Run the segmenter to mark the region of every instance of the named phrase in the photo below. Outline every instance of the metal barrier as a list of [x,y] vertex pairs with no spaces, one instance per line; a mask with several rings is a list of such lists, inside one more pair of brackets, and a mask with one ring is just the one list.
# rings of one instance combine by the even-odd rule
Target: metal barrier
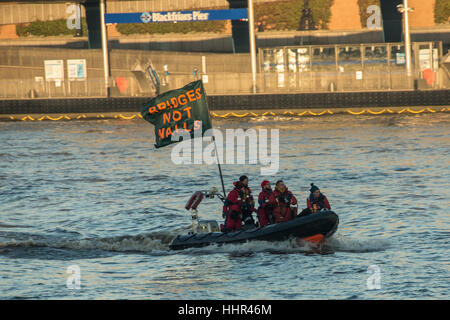
[[106,92],[103,79],[91,79],[83,81],[44,81],[42,77],[38,77],[35,79],[4,79],[0,80],[0,98],[50,98],[73,97],[100,97],[105,96]]
[[[265,73],[257,75],[257,93],[270,94],[315,93],[332,93],[385,91],[416,90],[426,91],[446,88],[437,86],[434,82],[430,85],[423,81],[419,82],[407,77],[404,71],[389,72],[371,71],[356,75],[354,72],[313,72],[291,73]],[[61,98],[106,97],[106,91],[103,78],[88,79],[83,81],[44,81],[42,77],[38,77],[29,80],[19,79],[0,80],[0,99]],[[179,88],[196,79],[203,78],[206,91],[209,95],[219,95],[252,94],[252,75],[248,73],[220,73],[208,74],[207,78],[200,75],[196,78],[191,74],[180,74],[161,75],[160,93],[173,89]],[[154,91],[144,90],[136,77],[130,72],[129,76],[112,77],[111,97],[143,97],[154,96]]]
[[[373,90],[397,90],[414,88],[414,81],[406,77],[405,56],[405,46],[398,43],[365,43],[363,44],[347,44],[275,47],[259,49],[260,72],[268,77],[271,87],[291,87],[301,91],[350,91]],[[413,79],[417,79],[423,89],[440,87],[439,79],[436,75],[439,71],[439,65],[442,54],[442,42],[413,42],[412,47]]]

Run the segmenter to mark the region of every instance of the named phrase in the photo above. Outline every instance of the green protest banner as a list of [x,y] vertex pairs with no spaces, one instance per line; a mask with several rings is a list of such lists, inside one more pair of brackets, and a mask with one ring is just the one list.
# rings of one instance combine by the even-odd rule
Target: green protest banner
[[193,139],[194,135],[194,131],[202,129],[202,137],[206,130],[210,129],[212,126],[207,105],[207,97],[201,80],[190,83],[182,88],[169,91],[162,94],[154,98],[142,107],[141,114],[143,118],[155,126],[156,148],[162,147],[179,141],[171,141],[172,134],[179,130],[187,130]]

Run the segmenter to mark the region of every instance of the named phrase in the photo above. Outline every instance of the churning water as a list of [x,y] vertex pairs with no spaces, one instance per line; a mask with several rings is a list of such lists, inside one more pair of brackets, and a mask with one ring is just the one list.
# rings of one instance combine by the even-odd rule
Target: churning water
[[[448,299],[450,279],[450,216],[449,207],[450,185],[450,114],[422,114],[416,115],[357,116],[342,115],[301,118],[254,119],[242,121],[214,121],[216,128],[263,128],[280,130],[280,170],[276,176],[261,177],[259,165],[223,165],[227,190],[242,173],[248,175],[255,197],[259,193],[261,180],[269,178],[272,182],[282,178],[304,207],[310,183],[314,181],[328,197],[334,210],[341,217],[338,232],[319,248],[288,241],[277,243],[257,242],[235,245],[216,246],[172,252],[167,247],[175,235],[189,231],[190,217],[183,207],[193,191],[221,187],[216,165],[174,165],[170,158],[172,147],[155,150],[153,127],[142,120],[120,120],[53,122],[0,122],[0,298],[5,299],[253,299]],[[222,220],[219,200],[205,200],[200,206],[200,218]],[[67,267],[79,265],[81,289],[69,289]],[[377,287],[367,285],[375,275],[369,271],[376,264]]]

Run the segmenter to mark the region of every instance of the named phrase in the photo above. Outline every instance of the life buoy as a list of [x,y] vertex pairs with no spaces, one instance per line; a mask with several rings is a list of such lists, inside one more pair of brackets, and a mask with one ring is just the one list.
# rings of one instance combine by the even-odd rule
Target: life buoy
[[190,210],[191,209],[195,210],[203,199],[203,193],[200,191],[196,191],[191,197],[186,204],[185,207],[186,210]]

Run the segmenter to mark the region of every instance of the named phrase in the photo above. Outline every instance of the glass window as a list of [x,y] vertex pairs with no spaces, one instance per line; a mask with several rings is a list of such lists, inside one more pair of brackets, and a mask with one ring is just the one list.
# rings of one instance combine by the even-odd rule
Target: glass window
[[303,72],[310,71],[310,49],[307,47],[303,48],[291,48],[287,49],[288,68],[289,72]]
[[335,48],[333,47],[317,47],[313,49],[312,56],[312,69],[314,72],[331,71],[336,71]]
[[361,58],[361,46],[342,46],[338,48],[338,70],[345,72],[350,71],[361,70],[362,59]]
[[400,68],[404,69],[405,68],[406,60],[405,49],[403,45],[392,45],[391,48],[390,60],[391,68],[393,69]]
[[285,70],[285,64],[284,49],[275,49],[275,71],[278,72],[284,72]]
[[263,49],[262,52],[261,67],[264,73],[265,72],[274,72],[275,62],[275,58],[274,49]]
[[383,70],[387,69],[388,65],[387,48],[386,46],[377,46],[366,46],[364,49],[364,67],[365,71],[376,71]]

